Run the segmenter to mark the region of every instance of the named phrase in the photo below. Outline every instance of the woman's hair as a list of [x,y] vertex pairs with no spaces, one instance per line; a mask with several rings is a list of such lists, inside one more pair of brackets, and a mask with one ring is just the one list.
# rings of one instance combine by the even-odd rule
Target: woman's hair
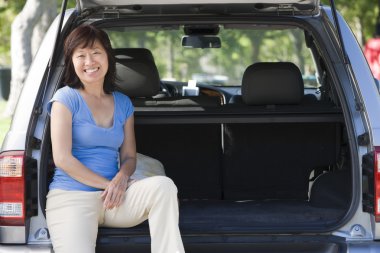
[[103,46],[106,52],[108,60],[108,70],[105,77],[103,88],[104,92],[108,94],[115,90],[116,68],[116,61],[110,41],[108,36],[103,30],[99,29],[94,26],[90,25],[81,25],[73,30],[65,40],[64,47],[65,66],[66,66],[64,73],[64,82],[69,86],[73,88],[85,88],[76,74],[72,60],[73,54],[76,48],[80,47],[84,48],[85,47],[91,46],[97,41]]

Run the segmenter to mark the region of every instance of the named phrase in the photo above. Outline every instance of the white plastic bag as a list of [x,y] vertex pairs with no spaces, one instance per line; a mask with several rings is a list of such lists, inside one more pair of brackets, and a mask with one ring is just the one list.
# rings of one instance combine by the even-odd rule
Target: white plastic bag
[[148,177],[160,175],[165,176],[165,172],[163,164],[159,161],[158,160],[148,156],[138,153],[137,154],[136,165],[136,169],[134,173],[134,174],[130,177],[137,180],[143,179]]

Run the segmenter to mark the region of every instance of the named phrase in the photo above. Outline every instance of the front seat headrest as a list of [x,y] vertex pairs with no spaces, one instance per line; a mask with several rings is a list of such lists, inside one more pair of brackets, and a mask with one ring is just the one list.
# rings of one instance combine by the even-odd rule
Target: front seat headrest
[[160,87],[160,80],[158,71],[152,54],[148,49],[142,48],[122,48],[118,49],[114,49],[114,53],[116,58],[116,89],[130,97],[151,97],[159,93]]
[[259,63],[255,63],[249,66],[244,73],[242,81],[242,99],[245,104],[252,105],[266,105],[289,104],[298,104],[300,103],[304,93],[304,88],[302,75],[298,67],[294,64],[290,62],[261,62]]

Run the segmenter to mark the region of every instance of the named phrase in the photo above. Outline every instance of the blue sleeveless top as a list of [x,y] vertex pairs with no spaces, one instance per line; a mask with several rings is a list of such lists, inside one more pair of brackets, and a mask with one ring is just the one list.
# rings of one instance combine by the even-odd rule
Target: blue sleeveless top
[[[68,86],[65,86],[57,91],[48,104],[48,111],[50,115],[52,102],[60,102],[70,110],[72,114],[72,155],[92,171],[110,180],[115,176],[119,168],[119,149],[123,142],[124,138],[124,125],[126,121],[133,113],[134,109],[130,99],[125,95],[119,92],[113,92],[114,104],[114,110],[113,125],[109,128],[105,128],[97,126],[90,110],[79,91]],[[48,189],[76,190],[87,191],[98,191],[99,189],[86,185],[72,178],[60,168],[56,168],[52,182]]]

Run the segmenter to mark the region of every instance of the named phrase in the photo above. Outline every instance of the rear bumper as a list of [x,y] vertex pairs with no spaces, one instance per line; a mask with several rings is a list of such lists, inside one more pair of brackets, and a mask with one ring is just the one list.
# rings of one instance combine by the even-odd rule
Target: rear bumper
[[371,242],[349,242],[347,245],[347,252],[354,253],[373,253],[380,252],[380,241],[375,241]]
[[[0,226],[0,245],[1,243],[14,244],[24,244],[26,241],[27,236],[26,235],[26,227],[24,226]],[[2,252],[0,249],[0,253]],[[1,250],[1,245],[0,248]]]
[[[210,253],[217,253],[232,252],[241,253],[256,252],[281,253],[298,252],[311,253],[309,252],[320,253],[371,253],[380,252],[380,242],[349,242],[345,244],[326,243],[322,244],[318,243],[314,243],[308,244],[295,242],[290,244],[286,243],[275,244],[259,243],[245,243],[243,242],[239,243],[233,242],[235,243],[217,243],[203,244],[191,243],[185,246],[187,253],[201,253],[205,252]],[[0,245],[0,253],[54,253],[50,245],[21,245],[17,246],[13,245]],[[97,248],[97,252],[122,252],[128,249],[133,249],[132,252],[150,252],[150,246],[145,244],[139,245],[138,244],[132,245],[112,244],[114,245],[103,245]]]
[[53,251],[51,247],[51,245],[21,245],[17,246],[11,245],[0,245],[0,253],[52,253]]

